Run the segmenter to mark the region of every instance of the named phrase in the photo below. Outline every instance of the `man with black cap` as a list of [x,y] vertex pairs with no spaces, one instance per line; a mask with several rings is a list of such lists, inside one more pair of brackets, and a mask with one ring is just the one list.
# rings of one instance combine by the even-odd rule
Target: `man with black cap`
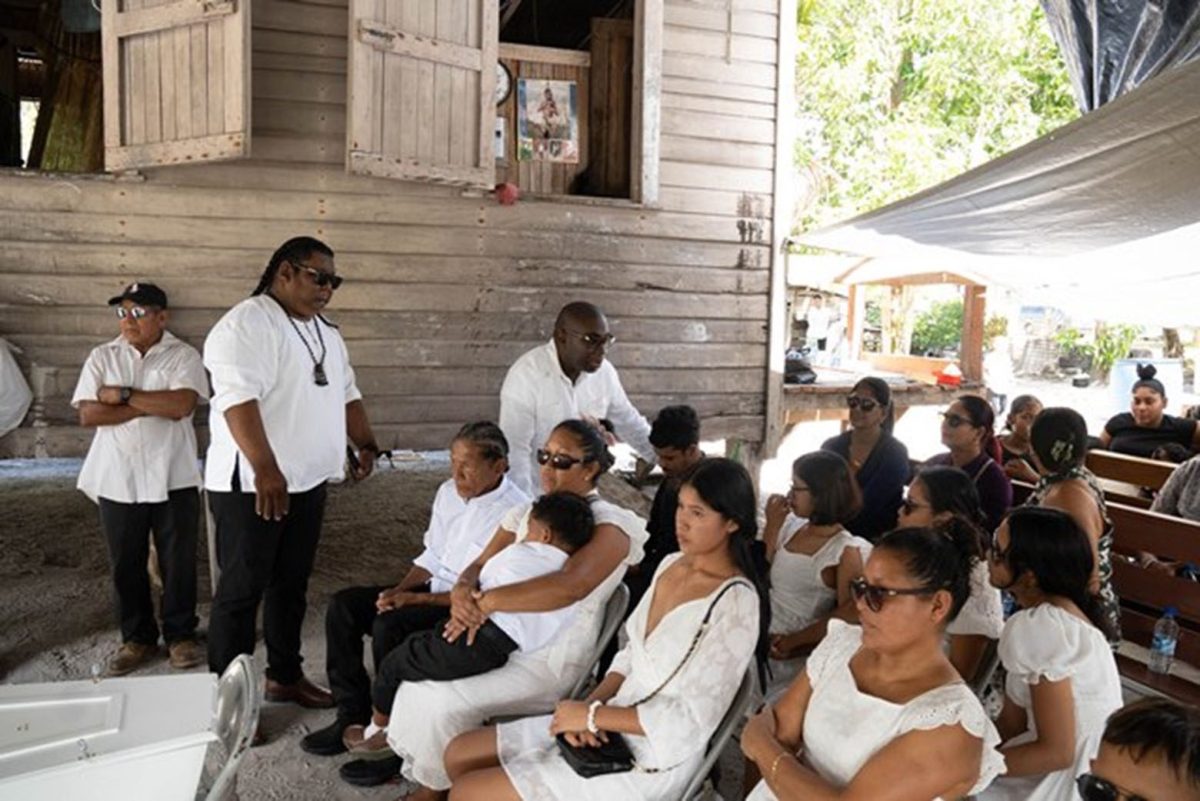
[[121,336],[92,350],[83,368],[72,400],[82,426],[97,428],[76,486],[97,503],[110,555],[123,644],[107,665],[109,675],[125,674],[157,655],[159,634],[147,570],[149,538],[153,535],[163,582],[162,631],[173,667],[184,669],[201,664],[204,657],[196,642],[196,563],[200,476],[192,414],[197,404],[208,396],[208,383],[199,352],[167,331],[167,295],[153,283],[135,282],[109,301],[119,321]]

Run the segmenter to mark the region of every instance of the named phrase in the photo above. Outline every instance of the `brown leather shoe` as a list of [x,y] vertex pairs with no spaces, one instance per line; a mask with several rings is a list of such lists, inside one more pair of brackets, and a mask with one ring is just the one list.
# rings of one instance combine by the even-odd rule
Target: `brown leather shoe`
[[313,683],[305,677],[301,677],[297,682],[285,685],[268,678],[266,681],[264,697],[268,702],[283,703],[288,702],[295,703],[306,708],[318,709],[333,708],[334,700],[330,691]]
[[172,667],[178,669],[189,669],[202,664],[205,658],[204,653],[195,640],[189,639],[184,639],[170,643],[168,647],[169,653],[169,662]]
[[138,667],[152,659],[158,652],[158,646],[132,642],[124,642],[117,652],[109,661],[107,667],[107,675],[111,677],[121,676],[129,673]]

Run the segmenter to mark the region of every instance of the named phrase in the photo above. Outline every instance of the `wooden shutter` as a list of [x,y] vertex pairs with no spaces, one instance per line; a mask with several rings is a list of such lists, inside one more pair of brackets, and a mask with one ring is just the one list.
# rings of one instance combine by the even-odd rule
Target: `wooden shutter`
[[105,168],[111,171],[134,168],[238,158],[249,155],[250,89],[250,0],[103,0],[102,19],[105,143]]
[[495,105],[494,92],[498,42],[498,0],[350,0],[350,24],[347,171],[392,178],[491,188],[495,183],[494,133]]

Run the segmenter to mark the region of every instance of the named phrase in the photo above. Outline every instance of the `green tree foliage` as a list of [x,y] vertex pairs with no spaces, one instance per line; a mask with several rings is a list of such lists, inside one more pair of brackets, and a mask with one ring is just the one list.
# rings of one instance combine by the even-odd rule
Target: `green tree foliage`
[[797,63],[798,133],[795,158],[801,173],[816,182],[817,199],[799,220],[803,229],[828,224],[886,204],[947,179],[1009,151],[1079,116],[1065,69],[1037,0],[960,3],[943,0],[802,0],[798,19],[799,51]]
[[964,305],[962,299],[935,303],[929,310],[920,313],[914,321],[911,349],[911,354],[924,355],[931,352],[937,354],[949,349],[957,349],[961,341],[964,318]]

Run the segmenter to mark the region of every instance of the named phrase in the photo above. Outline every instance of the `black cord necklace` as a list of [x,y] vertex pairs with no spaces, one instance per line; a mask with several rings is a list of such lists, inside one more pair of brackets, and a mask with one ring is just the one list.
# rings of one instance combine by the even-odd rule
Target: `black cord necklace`
[[269,297],[279,304],[290,324],[297,334],[314,364],[313,373],[314,383],[318,386],[328,386],[328,380],[324,367],[324,363],[327,353],[327,349],[320,330],[320,323],[318,318],[314,318],[314,325],[321,350],[320,358],[318,359],[309,343],[308,339],[301,331],[295,321],[280,301],[268,292]]

